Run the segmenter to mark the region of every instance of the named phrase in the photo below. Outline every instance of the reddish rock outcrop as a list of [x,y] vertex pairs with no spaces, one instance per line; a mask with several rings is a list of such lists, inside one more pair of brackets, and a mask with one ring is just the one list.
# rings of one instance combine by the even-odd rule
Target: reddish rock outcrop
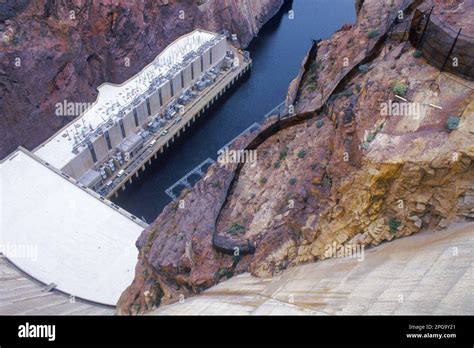
[[0,45],[0,127],[2,135],[0,139],[0,159],[21,145],[31,150],[72,119],[54,116],[54,104],[66,100],[73,102],[93,102],[97,94],[97,87],[105,82],[121,83],[138,72],[172,41],[195,28],[201,28],[219,32],[224,29],[237,34],[242,46],[246,46],[265,22],[275,14],[283,4],[283,0],[209,0],[198,6],[196,1],[183,0],[109,1],[74,1],[60,2],[48,0],[34,1],[8,1],[0,4],[0,34],[2,38]]

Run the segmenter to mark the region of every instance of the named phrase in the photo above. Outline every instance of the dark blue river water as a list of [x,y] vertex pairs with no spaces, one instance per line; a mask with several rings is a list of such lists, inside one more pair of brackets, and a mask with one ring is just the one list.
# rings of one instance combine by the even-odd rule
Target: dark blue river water
[[[355,9],[354,0],[294,0],[292,4],[288,4],[271,20],[264,27],[248,48],[253,62],[251,74],[223,99],[190,131],[184,134],[183,139],[159,160],[154,162],[132,185],[128,185],[125,191],[120,191],[118,198],[113,198],[114,202],[138,217],[143,217],[149,222],[153,221],[171,200],[164,191],[185,174],[208,157],[216,159],[218,150],[254,122],[260,122],[265,114],[285,98],[289,83],[298,73],[302,59],[311,45],[311,39],[327,39],[344,24],[355,22]],[[294,18],[289,18],[289,10],[293,10]]]

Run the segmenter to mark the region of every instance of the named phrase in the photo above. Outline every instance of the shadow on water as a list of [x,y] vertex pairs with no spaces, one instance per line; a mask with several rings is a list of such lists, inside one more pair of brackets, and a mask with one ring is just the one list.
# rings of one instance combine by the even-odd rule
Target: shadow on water
[[[355,8],[353,0],[295,0],[284,5],[277,15],[267,22],[258,35],[248,47],[253,61],[252,71],[221,99],[182,136],[157,160],[136,178],[132,185],[128,184],[125,191],[119,191],[119,198],[113,198],[114,202],[135,215],[144,218],[149,222],[155,219],[170,200],[164,191],[197,165],[207,158],[216,159],[218,150],[254,122],[260,122],[265,114],[285,98],[289,84],[299,71],[302,59],[311,45],[311,39],[327,39],[344,24],[355,21]],[[289,19],[288,10],[293,10],[294,19]]]

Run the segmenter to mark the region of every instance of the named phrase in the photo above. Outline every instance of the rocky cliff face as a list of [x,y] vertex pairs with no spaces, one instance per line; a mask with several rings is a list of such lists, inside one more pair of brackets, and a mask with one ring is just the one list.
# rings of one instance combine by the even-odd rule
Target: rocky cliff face
[[173,40],[195,28],[200,28],[219,32],[224,29],[237,34],[242,46],[246,46],[265,22],[279,10],[284,0],[214,0],[202,1],[178,0],[114,1],[69,1],[63,2],[51,0],[25,1],[8,1],[0,3],[0,30],[2,38],[0,45],[0,127],[2,134],[0,141],[0,159],[20,145],[32,149],[72,119],[54,116],[54,105],[65,100],[75,102],[94,102],[97,92],[97,87],[104,82],[121,83],[139,71]]
[[[397,12],[403,1],[395,1],[388,7],[377,0],[366,0],[361,4],[356,25],[344,27],[329,40],[318,43],[304,60],[302,72],[291,86],[288,100],[294,101],[296,114],[286,121],[269,121],[259,133],[242,140],[240,145],[257,151],[257,165],[215,165],[195,188],[182,194],[181,201],[170,205],[142,235],[137,243],[140,253],[134,282],[123,294],[118,305],[120,313],[139,313],[193,294],[232,275],[246,271],[261,277],[273,276],[288,267],[331,257],[327,251],[357,245],[369,246],[430,228],[444,228],[453,221],[474,219],[474,86],[471,82],[443,73],[428,64],[398,32],[407,22],[395,26],[391,37],[382,36],[388,30],[389,16]],[[253,244],[255,252],[246,254],[222,252],[215,248],[216,237]],[[407,15],[416,7],[431,7],[431,1],[414,2]],[[448,121],[453,115],[460,123],[455,127]],[[454,10],[444,9],[447,15]],[[405,99],[406,105],[395,94]]]

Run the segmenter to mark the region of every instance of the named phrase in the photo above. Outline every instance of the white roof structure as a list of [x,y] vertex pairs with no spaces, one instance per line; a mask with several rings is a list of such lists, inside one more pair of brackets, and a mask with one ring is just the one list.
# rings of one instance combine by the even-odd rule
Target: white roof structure
[[91,132],[101,126],[106,126],[107,122],[112,122],[119,114],[123,110],[129,107],[152,86],[158,87],[165,83],[175,70],[179,69],[190,53],[197,51],[219,37],[217,34],[197,29],[190,33],[180,37],[168,46],[148,65],[136,75],[119,85],[105,83],[98,87],[98,96],[94,104],[89,107],[83,114],[35,150],[35,154],[59,169],[66,165],[75,155],[72,151],[76,140],[80,142]]
[[143,228],[126,216],[80,188],[40,162],[26,150],[20,149],[0,163],[0,251],[15,265],[30,276],[46,284],[56,283],[56,289],[79,298],[107,305],[115,305],[124,289],[132,282],[138,253],[135,242]]

